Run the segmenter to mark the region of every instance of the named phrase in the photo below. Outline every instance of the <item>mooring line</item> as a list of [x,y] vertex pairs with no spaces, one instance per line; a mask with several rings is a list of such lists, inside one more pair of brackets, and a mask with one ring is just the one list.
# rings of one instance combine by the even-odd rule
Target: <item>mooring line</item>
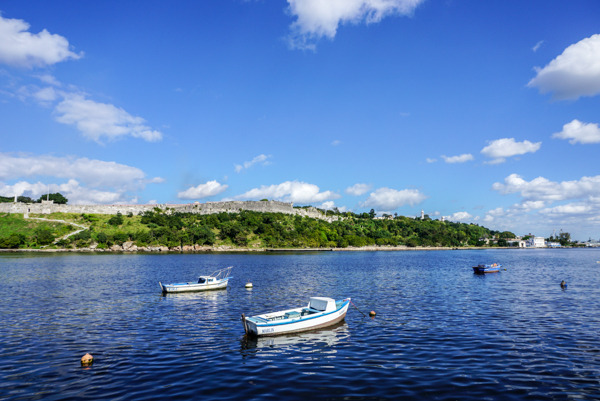
[[367,317],[367,315],[360,310],[352,301],[351,299],[350,302],[363,316]]

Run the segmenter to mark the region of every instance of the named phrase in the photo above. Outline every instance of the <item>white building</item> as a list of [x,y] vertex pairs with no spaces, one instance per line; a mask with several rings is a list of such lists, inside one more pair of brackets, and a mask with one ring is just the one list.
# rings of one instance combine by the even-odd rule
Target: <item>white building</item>
[[544,237],[540,237],[532,236],[527,241],[527,247],[539,248],[543,248],[546,247],[545,239]]

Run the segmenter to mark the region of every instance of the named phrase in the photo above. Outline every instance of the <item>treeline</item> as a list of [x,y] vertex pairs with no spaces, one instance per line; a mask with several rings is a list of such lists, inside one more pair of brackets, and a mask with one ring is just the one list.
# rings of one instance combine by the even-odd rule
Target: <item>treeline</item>
[[[53,200],[57,204],[67,204],[68,199],[59,193],[53,193],[51,194],[43,195],[36,200],[29,197],[23,196],[17,196],[17,202],[24,203],[41,203],[42,200]],[[0,203],[10,203],[14,202],[14,197],[10,197],[0,196]]]
[[91,224],[91,228],[63,241],[59,245],[69,247],[86,247],[95,242],[101,249],[130,241],[138,246],[164,245],[170,248],[189,245],[204,245],[209,246],[224,245],[255,248],[299,248],[360,247],[374,245],[404,245],[409,247],[424,246],[456,247],[485,245],[484,238],[504,238],[515,237],[511,232],[500,233],[475,224],[454,223],[428,219],[423,220],[401,216],[387,219],[373,219],[371,215],[348,215],[343,219],[331,223],[316,219],[279,213],[266,213],[247,211],[206,215],[183,213],[165,213],[157,209],[138,216],[123,216],[119,214],[101,222],[100,215],[82,215],[83,220]]

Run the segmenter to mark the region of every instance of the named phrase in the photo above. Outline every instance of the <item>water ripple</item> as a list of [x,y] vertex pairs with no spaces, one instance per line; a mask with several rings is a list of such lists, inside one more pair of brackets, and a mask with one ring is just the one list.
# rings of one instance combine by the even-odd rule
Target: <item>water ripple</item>
[[[19,400],[64,400],[88,398],[118,400],[188,399],[249,400],[313,399],[326,400],[396,399],[475,400],[541,400],[600,399],[600,347],[597,340],[600,324],[600,254],[599,250],[551,250],[539,251],[499,250],[491,251],[320,253],[285,254],[155,255],[0,255],[0,277],[8,295],[0,306],[3,325],[0,340],[0,398]],[[351,297],[358,310],[351,307],[345,321],[325,330],[278,337],[253,339],[245,337],[239,317],[301,305],[311,296]],[[161,296],[157,282],[183,281],[228,265],[234,265],[234,278],[226,291]],[[470,265],[497,260],[508,269],[496,275],[473,276]],[[78,359],[88,351],[96,357],[92,366],[82,368]],[[374,320],[364,315],[369,309],[378,311]],[[566,291],[558,285],[563,278],[570,284]],[[255,284],[251,292],[243,287],[248,280]]]

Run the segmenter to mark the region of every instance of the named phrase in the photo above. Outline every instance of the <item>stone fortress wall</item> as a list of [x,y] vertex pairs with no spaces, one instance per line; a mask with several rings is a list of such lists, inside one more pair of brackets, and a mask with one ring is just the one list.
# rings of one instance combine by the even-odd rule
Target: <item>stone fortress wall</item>
[[0,203],[0,213],[40,214],[63,213],[108,214],[115,215],[119,212],[124,215],[131,213],[136,215],[159,208],[164,211],[203,214],[215,214],[223,212],[230,213],[237,213],[243,210],[261,212],[281,213],[319,219],[330,222],[338,220],[338,216],[327,216],[321,211],[313,207],[301,208],[294,208],[292,203],[273,201],[230,201],[184,204],[158,204],[136,205],[70,205],[56,204],[52,201],[41,201],[43,202],[29,204],[17,202],[11,203]]

